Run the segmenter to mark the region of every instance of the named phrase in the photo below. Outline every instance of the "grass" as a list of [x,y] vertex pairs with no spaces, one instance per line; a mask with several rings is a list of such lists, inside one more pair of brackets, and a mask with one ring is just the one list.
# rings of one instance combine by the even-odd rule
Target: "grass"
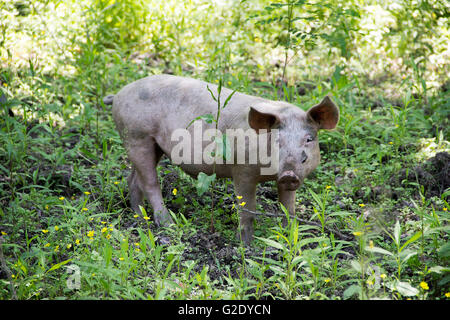
[[[263,43],[278,29],[267,26],[251,28],[235,7],[221,18],[224,7],[207,5],[218,18],[214,26],[201,9],[185,4],[192,18],[176,18],[182,8],[168,1],[145,21],[135,20],[129,31],[113,26],[119,22],[100,15],[94,8],[82,18],[72,17],[66,29],[59,26],[54,33],[47,33],[47,25],[63,20],[64,16],[50,20],[51,8],[39,2],[33,3],[28,14],[16,4],[19,13],[4,16],[10,27],[21,21],[28,28],[20,29],[3,26],[0,80],[2,93],[6,98],[0,111],[0,216],[1,247],[0,298],[37,299],[430,299],[449,299],[448,183],[443,170],[448,170],[448,127],[448,91],[439,86],[427,87],[440,76],[426,78],[431,71],[408,61],[411,75],[392,77],[373,86],[373,79],[336,62],[318,73],[312,66],[295,73],[295,62],[287,67],[288,83],[276,83],[282,70],[273,70],[269,62],[243,61],[235,56],[259,58],[258,50],[277,53],[282,62],[283,54]],[[237,238],[239,202],[229,180],[217,180],[214,187],[197,196],[196,182],[164,158],[158,169],[165,201],[176,223],[168,228],[155,228],[149,206],[138,216],[129,209],[126,178],[130,170],[125,151],[113,124],[110,109],[101,102],[104,96],[141,77],[169,71],[214,82],[220,78],[226,87],[272,99],[284,99],[306,110],[327,94],[331,94],[342,112],[337,130],[319,133],[322,163],[297,192],[297,219],[290,218],[287,226],[282,228],[281,217],[258,216],[255,225],[255,240],[252,247],[244,248]],[[275,184],[265,183],[258,188],[258,212],[286,214],[277,204]],[[9,44],[21,38],[24,52],[38,52],[26,60]],[[63,14],[66,6],[81,9],[85,2],[69,2],[58,6]],[[159,52],[137,60],[135,52]],[[146,23],[159,32],[140,29]],[[384,90],[387,86],[397,93],[389,96]],[[124,19],[132,19],[132,12],[127,10]],[[146,13],[140,1],[136,10]],[[245,1],[246,9],[257,10]],[[216,45],[230,41],[229,47]],[[362,61],[368,71],[372,66]]]

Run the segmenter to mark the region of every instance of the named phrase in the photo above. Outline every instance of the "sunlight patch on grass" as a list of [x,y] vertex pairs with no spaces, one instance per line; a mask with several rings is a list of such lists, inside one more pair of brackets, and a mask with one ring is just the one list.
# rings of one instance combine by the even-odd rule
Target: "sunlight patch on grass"
[[450,142],[444,139],[441,131],[439,135],[439,139],[433,138],[422,138],[419,140],[421,148],[415,155],[415,158],[420,162],[427,160],[433,157],[440,152],[446,152],[450,153]]

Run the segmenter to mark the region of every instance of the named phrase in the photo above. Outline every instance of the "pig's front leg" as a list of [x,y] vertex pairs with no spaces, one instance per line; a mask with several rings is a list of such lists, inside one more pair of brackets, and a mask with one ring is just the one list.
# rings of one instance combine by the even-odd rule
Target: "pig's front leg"
[[253,238],[253,224],[255,216],[254,213],[243,210],[244,209],[255,212],[256,208],[256,190],[257,182],[244,174],[241,173],[234,176],[233,181],[234,181],[235,191],[236,195],[242,197],[242,198],[238,200],[238,206],[240,213],[240,233],[241,239],[248,247],[251,243]]
[[[290,216],[294,216],[295,214],[295,202],[296,190],[292,191],[283,189],[279,184],[278,187],[278,194],[279,202],[281,202],[288,211]],[[283,218],[283,226],[287,226],[287,219],[284,215]]]

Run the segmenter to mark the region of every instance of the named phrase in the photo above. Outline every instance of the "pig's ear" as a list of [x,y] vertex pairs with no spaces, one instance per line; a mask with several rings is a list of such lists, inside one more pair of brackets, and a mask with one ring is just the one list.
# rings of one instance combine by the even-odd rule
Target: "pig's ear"
[[262,112],[257,110],[253,107],[250,107],[249,116],[248,115],[248,120],[250,127],[254,129],[258,134],[260,129],[266,129],[268,132],[272,128],[276,126],[280,121],[278,116],[274,114],[270,113]]
[[319,104],[310,108],[307,112],[308,117],[313,121],[319,125],[319,129],[334,129],[339,121],[339,109],[332,101],[327,95]]

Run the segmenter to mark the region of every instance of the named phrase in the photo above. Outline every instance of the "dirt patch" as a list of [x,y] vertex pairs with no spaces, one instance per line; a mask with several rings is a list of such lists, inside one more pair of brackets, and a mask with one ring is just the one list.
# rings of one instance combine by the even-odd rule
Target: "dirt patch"
[[218,279],[221,277],[226,276],[236,268],[241,259],[240,255],[238,254],[236,245],[230,242],[219,233],[211,233],[207,230],[198,230],[196,233],[187,239],[187,245],[182,257],[183,260],[193,260],[197,262],[197,265],[193,268],[197,272],[201,272],[204,266],[208,266],[209,272],[209,276],[213,279]]
[[450,154],[446,152],[440,152],[442,153],[437,153],[435,157],[431,158],[424,163],[408,169],[403,169],[399,174],[399,175],[390,179],[390,185],[401,185],[404,180],[411,182],[416,182],[423,186],[426,196],[430,197],[433,196],[440,196],[446,189],[450,187]]

